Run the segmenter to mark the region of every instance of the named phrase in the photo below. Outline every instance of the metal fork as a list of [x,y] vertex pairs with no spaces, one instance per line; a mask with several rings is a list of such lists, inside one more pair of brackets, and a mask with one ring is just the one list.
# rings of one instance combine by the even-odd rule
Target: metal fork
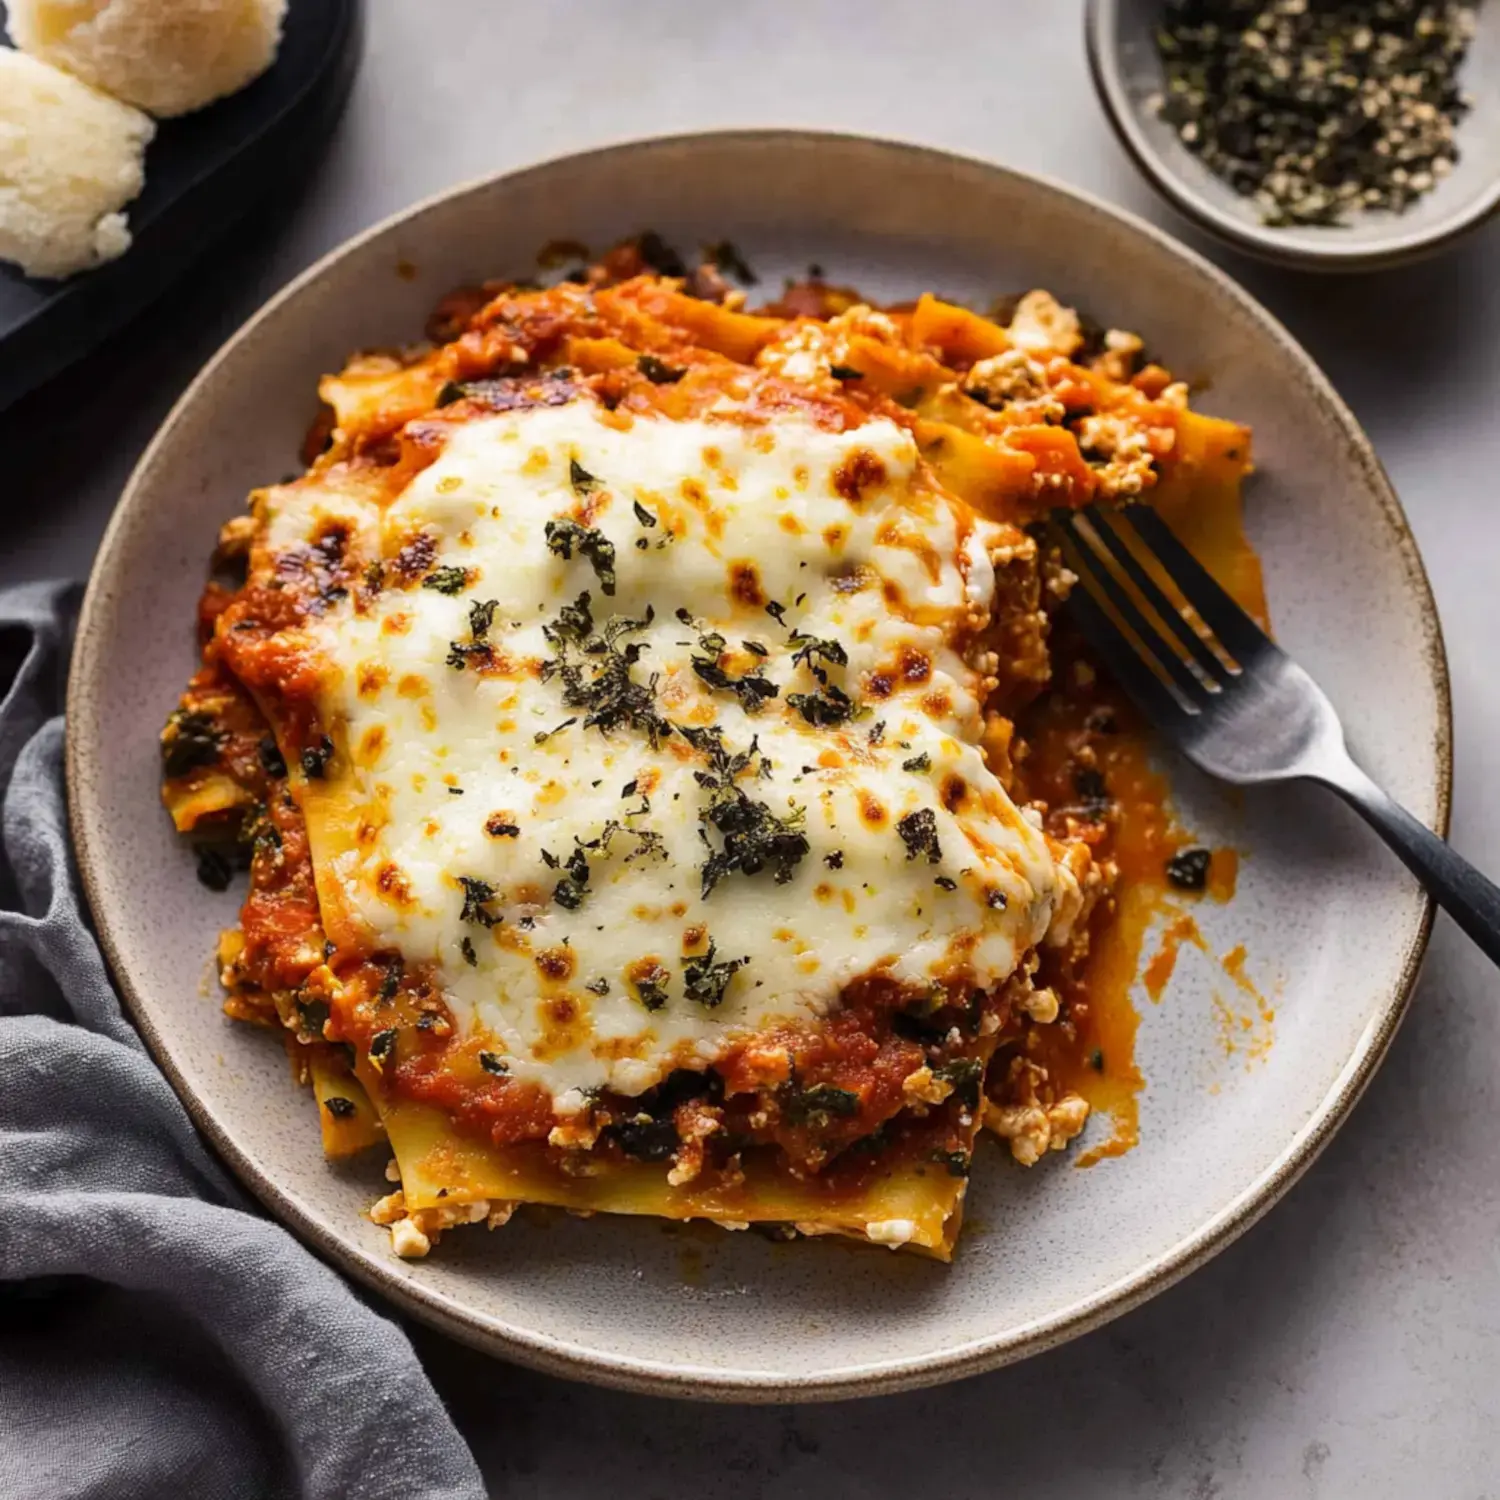
[[[1070,615],[1119,684],[1152,723],[1197,767],[1225,781],[1248,785],[1292,779],[1307,779],[1330,787],[1367,821],[1491,960],[1500,964],[1500,889],[1386,794],[1351,758],[1336,711],[1313,679],[1257,626],[1148,506],[1106,512],[1096,506],[1054,513],[1052,525],[1066,564],[1079,578],[1068,600]],[[1181,597],[1175,604],[1163,583]]]

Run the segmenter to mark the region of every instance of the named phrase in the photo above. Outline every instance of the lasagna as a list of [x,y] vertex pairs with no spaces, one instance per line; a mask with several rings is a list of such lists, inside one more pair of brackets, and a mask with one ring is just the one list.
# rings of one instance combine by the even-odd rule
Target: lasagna
[[[830,1233],[949,1258],[977,1140],[987,1123],[1025,1164],[1075,1139],[1090,1111],[1065,1062],[1087,1046],[1086,1003],[1067,990],[1116,907],[1118,808],[1105,796],[1042,795],[1024,724],[1062,704],[1050,619],[1069,582],[1042,529],[1052,507],[1190,494],[1209,470],[1229,493],[1249,460],[1244,429],[1191,414],[1184,393],[1129,334],[1096,332],[1040,290],[990,319],[932,297],[880,311],[815,278],[755,312],[710,262],[692,271],[647,235],[549,287],[494,283],[446,298],[420,347],[356,358],[324,382],[303,476],[263,488],[224,530],[198,617],[202,663],[162,734],[165,801],[178,829],[203,839],[200,874],[224,887],[235,857],[248,866],[248,893],[218,952],[229,1015],[279,1029],[314,1095],[330,1156],[386,1145],[395,1189],[371,1208],[401,1256],[421,1255],[451,1225],[505,1222],[519,1204],[709,1220],[783,1237]],[[1073,711],[1067,756],[1089,760],[1105,725],[1094,701]]]

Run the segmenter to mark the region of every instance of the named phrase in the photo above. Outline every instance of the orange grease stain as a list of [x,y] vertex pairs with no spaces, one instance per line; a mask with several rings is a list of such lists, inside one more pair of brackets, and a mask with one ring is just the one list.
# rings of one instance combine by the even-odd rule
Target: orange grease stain
[[[1138,978],[1154,1003],[1162,999],[1184,942],[1208,951],[1186,902],[1193,900],[1167,883],[1166,864],[1173,854],[1194,842],[1171,816],[1167,781],[1150,766],[1151,734],[1108,681],[1074,665],[1087,659],[1075,641],[1053,640],[1053,688],[1017,715],[1016,734],[1029,747],[1013,778],[1018,799],[1046,803],[1048,833],[1086,839],[1098,863],[1113,860],[1118,870],[1112,893],[1100,902],[1090,922],[1091,944],[1086,958],[1071,970],[1054,952],[1044,950],[1036,984],[1054,986],[1063,1004],[1063,1021],[1035,1029],[1029,1057],[1046,1068],[1059,1091],[1077,1092],[1095,1112],[1111,1116],[1112,1136],[1078,1155],[1079,1168],[1125,1153],[1139,1142],[1138,1097],[1144,1081],[1133,1055],[1140,1019],[1130,995]],[[1264,625],[1268,620],[1260,560],[1244,535],[1240,490],[1242,454],[1222,446],[1247,443],[1249,434],[1219,428],[1206,435],[1195,432],[1150,501],[1232,597]],[[1109,827],[1093,829],[1077,809],[1079,746],[1119,808]],[[1236,890],[1240,859],[1235,849],[1219,848],[1213,851],[1205,892],[1212,901],[1227,902]],[[1250,1050],[1267,1049],[1272,1012],[1244,975],[1244,950],[1238,948],[1223,961],[1229,978],[1257,995],[1260,1026]],[[1148,934],[1165,919],[1160,945],[1143,964]],[[1103,711],[1114,721],[1109,733],[1089,732]]]
[[1189,914],[1184,913],[1169,924],[1162,934],[1159,948],[1146,965],[1143,976],[1145,988],[1152,1001],[1159,1003],[1166,985],[1173,973],[1181,946],[1185,941],[1207,952],[1206,946],[1194,918]]

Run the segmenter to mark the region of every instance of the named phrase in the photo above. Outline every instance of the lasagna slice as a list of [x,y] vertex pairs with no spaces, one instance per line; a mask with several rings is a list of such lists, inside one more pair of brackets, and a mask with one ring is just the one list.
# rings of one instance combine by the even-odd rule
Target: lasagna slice
[[[587,284],[459,297],[444,308],[436,345],[409,355],[362,357],[321,387],[328,413],[306,476],[256,492],[220,550],[244,581],[210,587],[200,617],[205,663],[164,733],[167,803],[184,831],[233,821],[250,856],[250,896],[220,952],[232,1014],[280,1025],[316,1094],[331,1155],[388,1139],[401,1185],[371,1212],[409,1256],[456,1222],[502,1223],[519,1203],[690,1218],[951,1254],[996,1044],[1057,1016],[1056,999],[1032,989],[1041,947],[1072,942],[1098,891],[1085,840],[1052,837],[1009,793],[1010,703],[1033,695],[1047,678],[1042,558],[1022,523],[1051,503],[1091,496],[1108,466],[1086,463],[1037,371],[1085,388],[1093,373],[931,298],[897,318],[863,308],[755,315],[609,264]],[[1144,473],[1172,438],[1173,405],[1120,384],[1111,449]]]

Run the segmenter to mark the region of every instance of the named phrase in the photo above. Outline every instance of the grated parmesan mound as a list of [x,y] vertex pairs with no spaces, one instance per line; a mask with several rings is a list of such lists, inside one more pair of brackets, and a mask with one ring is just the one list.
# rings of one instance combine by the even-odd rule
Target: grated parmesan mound
[[169,117],[189,113],[247,85],[270,66],[278,47],[287,0],[94,0],[9,0],[9,34],[18,47],[157,117]]
[[121,255],[132,242],[123,208],[140,192],[144,181],[144,152],[156,129],[148,116],[103,94],[43,61],[0,47],[0,260],[16,261],[29,276],[59,279]]

